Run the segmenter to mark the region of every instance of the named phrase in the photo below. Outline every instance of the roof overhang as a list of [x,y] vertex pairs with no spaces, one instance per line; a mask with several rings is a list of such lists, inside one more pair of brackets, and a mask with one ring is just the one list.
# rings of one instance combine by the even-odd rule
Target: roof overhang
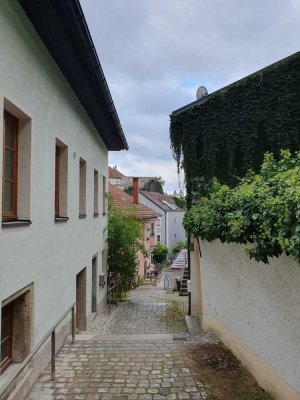
[[97,130],[108,150],[119,150],[128,149],[128,145],[119,120],[105,77],[96,52],[79,0],[19,0],[22,7],[53,58],[69,83]]

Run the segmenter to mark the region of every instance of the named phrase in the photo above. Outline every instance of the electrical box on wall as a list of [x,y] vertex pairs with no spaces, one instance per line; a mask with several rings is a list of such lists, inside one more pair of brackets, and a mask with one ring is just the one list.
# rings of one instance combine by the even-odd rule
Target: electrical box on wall
[[106,278],[104,273],[100,273],[99,276],[99,286],[104,287],[105,283],[106,283],[106,279],[104,278]]

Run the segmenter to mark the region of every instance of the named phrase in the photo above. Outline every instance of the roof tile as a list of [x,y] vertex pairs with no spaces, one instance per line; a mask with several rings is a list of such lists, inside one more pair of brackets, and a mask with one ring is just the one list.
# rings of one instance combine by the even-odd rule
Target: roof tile
[[140,203],[137,204],[133,203],[133,197],[116,186],[112,184],[109,184],[109,192],[111,196],[111,200],[113,207],[120,209],[130,214],[137,215],[139,218],[144,219],[156,218],[159,214],[145,205]]

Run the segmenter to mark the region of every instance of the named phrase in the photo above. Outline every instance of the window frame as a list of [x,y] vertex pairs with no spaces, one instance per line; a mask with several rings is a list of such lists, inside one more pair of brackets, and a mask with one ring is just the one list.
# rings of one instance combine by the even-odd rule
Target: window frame
[[[17,220],[17,205],[18,183],[18,140],[19,124],[19,120],[15,116],[8,112],[9,111],[4,110],[3,121],[3,161],[2,184],[2,220]],[[7,182],[13,183],[13,211],[5,211],[5,183]],[[5,176],[6,172],[5,165],[5,160],[6,150],[13,152],[13,179],[7,179]],[[6,121],[9,117],[13,122],[13,146],[12,148],[6,145],[5,141],[6,139]]]
[[69,174],[68,157],[68,146],[58,138],[56,136],[55,141],[53,154],[54,160],[54,199],[53,207],[54,215],[54,221],[59,222],[65,222],[69,220],[68,216],[68,183],[69,179],[68,174]]
[[[8,349],[7,353],[9,354],[2,360],[0,358],[0,376],[12,363],[12,355],[13,347],[12,349],[13,339],[13,303],[9,303],[1,309],[1,334],[0,343],[1,353],[2,355],[2,350],[5,345]],[[6,321],[4,320],[7,320],[7,334],[3,339],[2,335],[4,330],[3,331],[3,326]],[[7,316],[3,318],[3,313],[4,309],[7,309]]]
[[106,197],[106,177],[104,174],[102,177],[102,214],[103,216],[107,214],[107,210]]
[[94,215],[96,218],[99,214],[99,174],[98,170],[94,169]]
[[87,214],[86,215],[87,209],[87,162],[84,158],[80,157],[79,158],[79,219],[86,218]]
[[150,226],[151,234],[151,236],[155,236],[155,224],[153,221]]
[[55,154],[55,216],[56,218],[60,217],[60,145],[59,147],[56,143]]

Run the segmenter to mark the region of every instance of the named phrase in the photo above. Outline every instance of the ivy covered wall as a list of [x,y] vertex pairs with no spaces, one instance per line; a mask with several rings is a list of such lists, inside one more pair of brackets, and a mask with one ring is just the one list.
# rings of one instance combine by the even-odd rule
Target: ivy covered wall
[[206,194],[212,178],[216,177],[221,183],[225,183],[231,186],[251,168],[255,171],[259,170],[265,152],[270,151],[278,158],[281,149],[289,149],[293,152],[300,149],[300,52],[293,55],[209,95],[204,99],[171,114],[170,132],[171,146],[178,168],[183,167],[185,172],[188,206],[202,194]]

